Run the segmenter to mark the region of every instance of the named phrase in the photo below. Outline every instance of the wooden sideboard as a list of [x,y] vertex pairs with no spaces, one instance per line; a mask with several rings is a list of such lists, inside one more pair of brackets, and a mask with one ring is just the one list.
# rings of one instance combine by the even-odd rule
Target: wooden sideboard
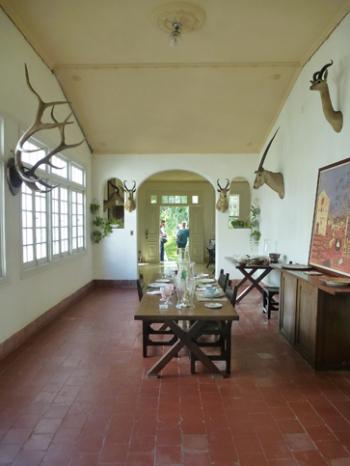
[[301,272],[282,270],[281,277],[280,300],[280,331],[295,348],[314,368],[319,370],[342,369],[350,369],[350,287],[340,288],[329,287],[323,284],[319,277],[311,276]]

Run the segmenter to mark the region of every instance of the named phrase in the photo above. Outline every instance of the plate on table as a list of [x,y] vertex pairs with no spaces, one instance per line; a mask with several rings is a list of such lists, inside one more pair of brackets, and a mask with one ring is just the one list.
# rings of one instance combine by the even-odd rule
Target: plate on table
[[159,278],[161,279],[157,279],[156,282],[159,283],[170,283],[170,279],[164,278]]
[[222,308],[223,305],[221,303],[215,302],[208,302],[204,304],[205,307],[211,309],[217,309]]
[[218,289],[213,292],[209,291],[205,291],[202,293],[204,297],[209,298],[217,298],[224,297],[225,295],[225,293],[221,290]]
[[200,282],[203,284],[215,283],[215,279],[213,278],[203,278],[199,280],[201,281]]

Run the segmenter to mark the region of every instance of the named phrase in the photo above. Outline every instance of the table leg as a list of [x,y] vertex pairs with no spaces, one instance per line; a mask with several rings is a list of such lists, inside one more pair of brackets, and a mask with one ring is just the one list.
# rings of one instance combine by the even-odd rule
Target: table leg
[[179,339],[159,360],[148,372],[148,376],[159,376],[160,371],[165,367],[172,358],[176,356],[182,347],[185,346],[189,349],[189,351],[194,353],[197,359],[200,360],[207,369],[213,373],[222,375],[220,371],[212,361],[208,358],[206,354],[202,352],[198,346],[193,340],[199,336],[200,336],[202,328],[206,321],[195,321],[188,331],[183,331],[175,321],[169,321],[168,323],[172,331]]
[[253,277],[253,275],[257,270],[258,269],[254,269],[249,272],[248,272],[244,269],[239,269],[241,272],[245,277],[239,284],[238,286],[240,286],[245,280],[249,280],[251,283],[248,288],[244,290],[238,295],[236,299],[236,303],[240,302],[252,289],[256,288],[262,295],[263,297],[264,292],[262,287],[258,284],[263,278],[269,274],[272,269],[271,268],[267,268],[256,278]]

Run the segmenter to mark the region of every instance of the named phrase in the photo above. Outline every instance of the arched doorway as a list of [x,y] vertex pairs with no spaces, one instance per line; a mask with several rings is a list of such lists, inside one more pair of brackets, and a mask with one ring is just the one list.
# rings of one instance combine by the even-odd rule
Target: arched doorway
[[143,182],[138,191],[137,228],[138,236],[138,256],[141,261],[151,263],[159,263],[159,226],[161,217],[166,220],[166,230],[169,240],[165,246],[165,261],[176,260],[176,247],[175,243],[176,229],[181,221],[187,221],[190,231],[189,249],[192,260],[197,263],[205,263],[207,259],[207,248],[209,241],[215,239],[215,191],[210,182],[203,177],[193,172],[181,170],[169,170],[152,175]]

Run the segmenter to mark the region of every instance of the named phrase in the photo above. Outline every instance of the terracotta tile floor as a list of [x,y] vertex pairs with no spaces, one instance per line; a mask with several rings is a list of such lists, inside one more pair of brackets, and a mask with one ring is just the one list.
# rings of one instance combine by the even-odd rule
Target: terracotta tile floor
[[137,292],[132,290],[97,289],[0,365],[0,464],[22,466],[122,466],[231,466],[296,466],[350,466],[350,373],[315,373],[277,332],[277,313],[273,313],[271,322],[261,312],[257,296],[251,296],[238,306],[240,321],[233,325],[232,377],[220,380],[202,372],[195,376],[189,375],[189,359],[184,355],[166,367],[162,379],[147,379],[144,371],[154,363],[160,348],[152,350],[155,356],[143,359],[141,355],[141,323],[133,321],[133,311],[137,303]]

